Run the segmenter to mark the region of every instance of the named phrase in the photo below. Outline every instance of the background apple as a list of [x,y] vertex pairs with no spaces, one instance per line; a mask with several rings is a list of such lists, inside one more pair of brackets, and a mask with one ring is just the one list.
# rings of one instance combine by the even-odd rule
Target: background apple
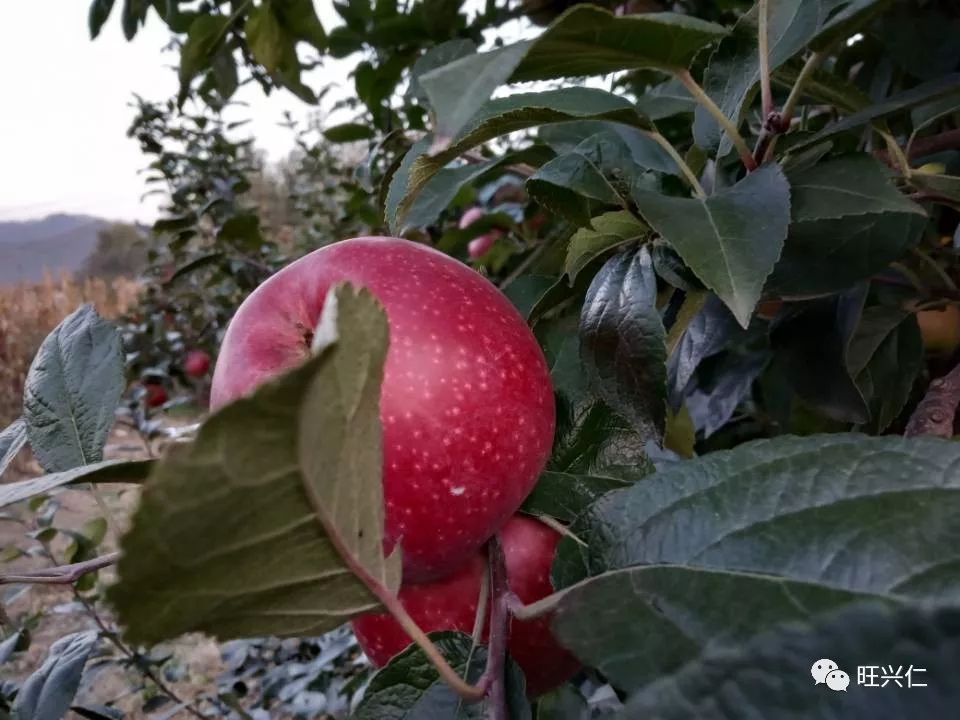
[[167,402],[168,397],[165,389],[162,385],[151,383],[144,384],[145,392],[145,403],[147,407],[154,408],[158,407]]
[[554,396],[543,352],[520,314],[494,285],[464,264],[423,245],[396,238],[366,237],[334,243],[303,257],[269,278],[241,304],[225,335],[212,380],[211,403],[214,410],[306,359],[328,288],[343,280],[368,288],[385,306],[390,326],[390,343],[381,395],[384,441],[385,545],[388,552],[401,538],[404,556],[404,582],[420,582],[444,576],[466,561],[516,510],[533,487],[551,450],[554,428]]
[[[475,238],[468,243],[468,256],[475,260],[484,255],[503,234],[502,230],[492,230],[488,233]],[[482,208],[474,206],[464,212],[460,219],[459,228],[464,229],[475,222],[481,219],[485,214]]]
[[954,305],[948,305],[941,309],[934,309],[917,312],[916,316],[924,347],[928,353],[941,355],[948,355],[960,348],[960,309]]
[[210,366],[210,357],[206,352],[199,350],[192,350],[186,355],[183,367],[186,374],[191,377],[198,378],[205,376],[209,370]]
[[[455,574],[436,583],[406,586],[399,593],[400,601],[420,627],[427,632],[450,630],[472,633],[485,562],[481,553],[476,555]],[[548,576],[560,534],[537,520],[518,514],[509,520],[499,532],[506,559],[508,580],[511,589],[527,605],[554,592]],[[509,632],[508,651],[525,673],[529,697],[535,697],[570,679],[579,670],[579,662],[556,642],[549,627],[550,617],[546,616],[525,622],[512,618]],[[411,642],[390,614],[370,614],[355,619],[352,624],[360,646],[375,665],[381,667]]]

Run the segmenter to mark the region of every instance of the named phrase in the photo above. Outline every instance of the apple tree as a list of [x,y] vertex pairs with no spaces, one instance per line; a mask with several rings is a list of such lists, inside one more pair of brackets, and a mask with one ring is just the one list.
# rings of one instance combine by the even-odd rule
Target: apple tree
[[[14,717],[39,718],[40,706],[66,710],[89,656],[105,634],[135,654],[192,631],[220,639],[315,636],[349,624],[377,671],[351,710],[354,718],[578,718],[602,711],[619,718],[954,718],[958,704],[960,577],[954,555],[960,520],[960,446],[952,445],[960,391],[960,13],[953,3],[930,0],[793,0],[578,3],[355,0],[332,3],[340,24],[326,28],[308,0],[191,3],[94,0],[89,19],[94,38],[115,11],[129,40],[145,22],[165,22],[179,47],[180,92],[162,110],[169,123],[191,122],[195,143],[215,142],[219,129],[194,119],[223,108],[243,82],[319,103],[309,72],[329,58],[352,58],[355,95],[337,104],[352,120],[326,128],[305,157],[341,142],[367,142],[368,156],[329,193],[345,211],[287,254],[262,239],[254,210],[229,205],[248,188],[216,182],[219,171],[144,144],[175,187],[182,178],[224,195],[171,191],[180,208],[158,223],[171,253],[203,231],[211,233],[207,249],[236,279],[214,312],[202,293],[178,302],[220,316],[212,411],[193,438],[148,461],[104,460],[103,448],[124,384],[119,331],[82,307],[45,341],[27,377],[22,418],[0,434],[0,472],[27,442],[48,475],[0,487],[4,507],[51,497],[61,488],[123,482],[142,486],[140,502],[115,553],[69,558],[46,570],[0,576],[0,583],[87,582],[85,600],[115,618],[117,630],[68,639],[11,700]],[[195,715],[246,711],[216,695],[188,705]],[[211,269],[198,258],[178,258],[171,272],[188,281]],[[14,620],[3,647],[14,653],[23,633]],[[88,578],[115,563],[118,577],[98,585]],[[871,667],[899,680],[875,687]]]

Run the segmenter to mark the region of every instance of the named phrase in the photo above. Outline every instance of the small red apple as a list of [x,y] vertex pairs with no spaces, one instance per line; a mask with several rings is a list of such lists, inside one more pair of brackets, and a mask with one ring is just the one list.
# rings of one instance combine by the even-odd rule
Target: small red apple
[[481,219],[485,214],[482,208],[478,206],[472,206],[464,212],[459,221],[459,228],[464,229]]
[[206,352],[199,350],[191,350],[186,356],[183,367],[186,374],[191,377],[198,378],[205,376],[209,370],[210,366],[210,357]]
[[144,386],[146,391],[145,400],[147,407],[154,408],[158,407],[167,402],[168,397],[166,391],[162,385],[154,384],[148,384]]
[[[468,256],[474,260],[478,259],[484,255],[503,234],[501,230],[495,229],[484,235],[474,238],[468,245]],[[464,229],[475,222],[481,219],[485,213],[479,206],[473,206],[466,211],[461,218],[459,225],[460,229]]]
[[420,582],[448,575],[466,561],[517,509],[534,486],[550,452],[554,429],[554,398],[544,354],[521,315],[493,284],[460,262],[426,246],[395,238],[366,237],[342,241],[314,251],[269,278],[243,302],[227,329],[212,379],[211,406],[215,410],[303,361],[309,355],[313,334],[329,288],[342,280],[365,287],[382,302],[389,320],[390,341],[381,393],[380,413],[383,426],[383,477],[385,501],[385,551],[402,541],[405,582]]
[[[398,596],[413,619],[424,631],[455,630],[468,634],[472,633],[485,563],[479,552],[456,573],[445,579],[429,584],[404,586]],[[519,514],[512,517],[499,532],[505,556],[509,588],[527,605],[553,593],[549,573],[560,534],[537,520]],[[508,651],[526,675],[528,696],[535,697],[569,680],[579,669],[579,662],[558,644],[550,631],[550,616],[524,621],[512,617],[509,632]],[[390,614],[370,614],[355,618],[352,624],[360,646],[374,665],[381,667],[412,642]]]

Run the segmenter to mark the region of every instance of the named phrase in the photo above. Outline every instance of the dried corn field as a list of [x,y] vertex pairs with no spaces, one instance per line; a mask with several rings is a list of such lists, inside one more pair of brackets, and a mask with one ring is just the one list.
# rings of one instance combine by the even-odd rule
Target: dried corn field
[[83,303],[93,304],[101,315],[107,318],[114,318],[122,314],[135,304],[140,286],[135,282],[122,278],[108,282],[98,278],[88,278],[80,283],[67,273],[56,278],[48,272],[42,283],[0,286],[0,428],[19,415],[23,383],[31,361],[44,337],[65,317]]

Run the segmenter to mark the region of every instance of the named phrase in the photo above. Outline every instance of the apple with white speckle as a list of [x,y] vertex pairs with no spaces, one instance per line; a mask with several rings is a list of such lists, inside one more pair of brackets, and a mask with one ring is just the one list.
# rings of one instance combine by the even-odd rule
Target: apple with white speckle
[[[454,575],[434,583],[408,586],[401,589],[399,599],[414,621],[426,632],[449,630],[472,634],[485,564],[482,553],[478,553]],[[518,514],[509,520],[499,532],[506,562],[509,587],[526,605],[552,594],[549,572],[561,534],[537,520]],[[523,621],[512,617],[509,628],[508,652],[521,668],[526,678],[528,696],[535,697],[569,680],[580,668],[578,661],[557,643],[550,629],[550,616]],[[380,668],[412,642],[390,614],[367,614],[354,619],[352,625],[360,646],[374,665]]]
[[329,289],[343,280],[366,288],[383,304],[389,321],[390,341],[381,393],[386,552],[401,542],[404,564],[403,583],[428,581],[456,571],[515,512],[532,489],[550,454],[555,422],[554,397],[546,361],[536,339],[517,310],[493,284],[469,267],[431,248],[402,239],[383,237],[362,237],[334,243],[297,260],[266,280],[240,305],[225,334],[212,379],[211,406],[214,410],[248,393],[267,380],[293,368],[309,356],[313,334]]

